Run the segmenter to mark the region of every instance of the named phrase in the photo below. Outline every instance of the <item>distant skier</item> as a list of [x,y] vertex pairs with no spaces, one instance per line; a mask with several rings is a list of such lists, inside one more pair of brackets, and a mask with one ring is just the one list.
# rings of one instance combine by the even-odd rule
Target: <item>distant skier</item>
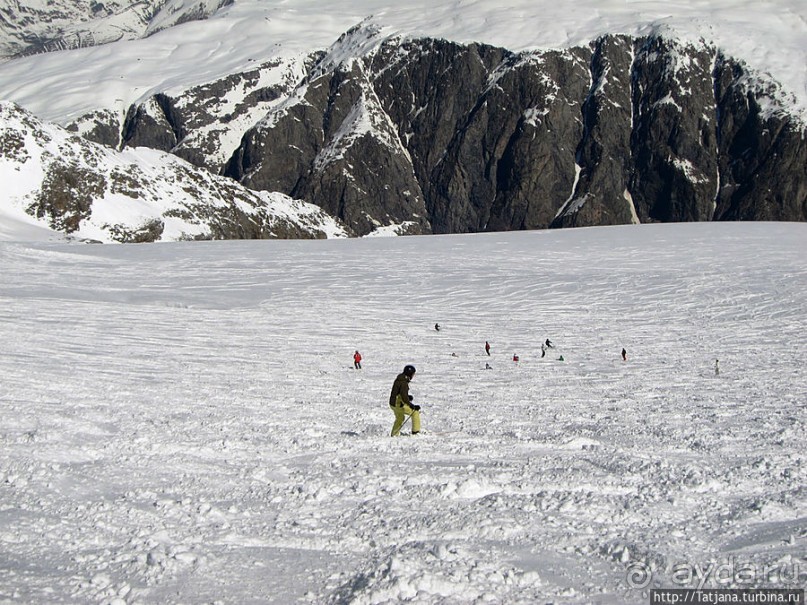
[[621,353],[623,361],[626,361],[627,359],[627,353],[625,348],[623,348]]
[[354,359],[354,368],[358,370],[362,369],[361,368],[361,363],[362,357],[358,350],[356,350],[353,357]]
[[541,353],[541,358],[544,358],[546,354],[546,346],[547,345],[543,344],[541,346],[542,355]]
[[492,367],[488,364],[490,363],[486,363],[485,369],[488,370],[492,369]]
[[548,337],[544,343],[547,348],[555,348]]
[[715,359],[715,363],[714,367],[715,371],[715,376],[719,376],[719,360],[717,359]]
[[402,373],[397,376],[392,387],[389,402],[390,407],[395,415],[395,419],[390,436],[400,436],[400,431],[408,416],[412,416],[412,435],[420,433],[420,416],[419,414],[420,406],[412,404],[413,399],[409,394],[409,384],[416,372],[414,365],[406,365]]
[[513,355],[513,360],[514,362],[518,362],[519,360],[519,356],[516,354]]
[[490,356],[490,346],[487,340],[485,343],[485,350],[487,355]]
[[440,327],[439,323],[435,323],[434,328],[437,331],[441,330],[440,329]]

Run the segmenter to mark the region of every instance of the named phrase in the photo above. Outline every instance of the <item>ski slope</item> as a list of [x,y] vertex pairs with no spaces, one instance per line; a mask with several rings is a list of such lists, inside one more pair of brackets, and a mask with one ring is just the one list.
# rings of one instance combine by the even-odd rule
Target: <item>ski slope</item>
[[[702,223],[448,236],[312,241],[241,241],[102,246],[26,241],[0,241],[0,602],[7,603],[587,603],[648,603],[647,589],[663,587],[804,587],[807,537],[804,442],[807,394],[807,227],[801,223]],[[418,368],[410,389],[422,407],[424,433],[416,437],[388,438],[393,418],[386,401],[393,380],[407,362]],[[540,344],[548,337],[557,347],[541,360]],[[682,575],[723,565],[723,575]],[[364,356],[362,371],[351,369],[355,349]]]

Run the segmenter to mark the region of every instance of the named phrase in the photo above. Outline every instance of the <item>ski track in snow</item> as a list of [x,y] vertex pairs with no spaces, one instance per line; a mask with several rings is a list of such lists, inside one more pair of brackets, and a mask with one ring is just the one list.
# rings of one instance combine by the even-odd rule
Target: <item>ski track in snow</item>
[[[0,376],[0,602],[97,603],[472,603],[645,603],[650,586],[674,586],[671,565],[743,560],[752,565],[805,567],[807,533],[803,442],[807,393],[807,277],[805,225],[736,223],[624,227],[502,234],[324,241],[210,242],[116,246],[0,242]],[[424,435],[388,438],[393,418],[386,403],[392,380],[406,362],[419,368],[410,389],[423,407]],[[653,567],[647,586],[628,582],[636,565]],[[354,349],[364,354],[363,371],[351,370]],[[540,344],[548,337],[558,346],[540,359]]]

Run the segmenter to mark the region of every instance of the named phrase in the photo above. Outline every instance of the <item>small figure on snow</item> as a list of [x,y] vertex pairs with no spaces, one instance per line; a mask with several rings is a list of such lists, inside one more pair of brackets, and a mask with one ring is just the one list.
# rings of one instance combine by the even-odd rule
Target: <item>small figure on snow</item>
[[358,350],[356,350],[353,357],[354,361],[354,368],[358,370],[362,369],[361,368],[361,363],[362,357]]
[[621,353],[623,361],[626,361],[627,359],[627,353],[625,348],[623,348]]
[[558,361],[562,361],[561,362],[565,361],[564,357],[565,356],[561,355],[560,356],[558,359]]
[[719,360],[717,359],[715,359],[715,367],[714,365],[715,372],[715,376],[719,376]]
[[412,435],[417,435],[420,431],[420,406],[412,404],[413,397],[409,395],[409,384],[415,374],[416,370],[413,365],[406,365],[402,372],[396,378],[393,384],[389,400],[389,404],[395,416],[395,420],[390,435],[394,437],[400,435],[401,429],[407,418],[411,416],[412,420]]
[[513,360],[514,362],[518,362],[519,360],[519,356],[516,354],[513,355]]
[[485,350],[487,355],[490,356],[490,346],[488,341],[486,341],[485,344]]
[[434,328],[437,331],[441,330],[440,329],[440,327],[439,323],[435,323]]
[[541,353],[541,358],[544,358],[546,354],[546,346],[547,345],[543,344],[541,346],[542,355]]
[[489,370],[493,368],[489,365],[490,364],[486,362],[485,370]]
[[548,337],[544,343],[547,348],[555,348]]

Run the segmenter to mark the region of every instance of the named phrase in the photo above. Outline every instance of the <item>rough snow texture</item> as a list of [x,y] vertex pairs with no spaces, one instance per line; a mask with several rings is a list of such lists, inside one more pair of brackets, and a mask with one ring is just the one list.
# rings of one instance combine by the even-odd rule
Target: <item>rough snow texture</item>
[[[806,227],[800,224],[734,223],[636,226],[526,233],[305,242],[203,242],[119,247],[0,242],[0,376],[0,601],[35,603],[443,603],[646,603],[650,587],[803,587],[807,508],[804,443],[807,376]],[[387,398],[392,380],[407,362],[418,367],[411,391],[423,409],[423,435],[391,439]],[[364,354],[363,371],[351,369],[355,349]],[[557,346],[541,359],[540,344],[548,337]]]

